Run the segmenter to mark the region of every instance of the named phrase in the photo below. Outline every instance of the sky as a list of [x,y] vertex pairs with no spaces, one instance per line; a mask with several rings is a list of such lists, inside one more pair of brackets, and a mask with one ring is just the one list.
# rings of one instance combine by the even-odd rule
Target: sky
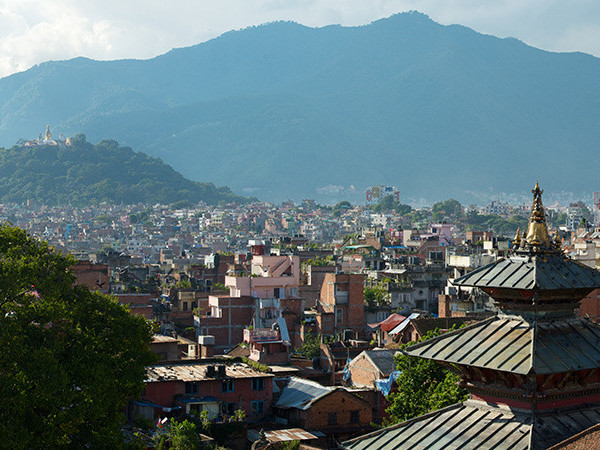
[[514,37],[530,45],[550,51],[580,51],[600,57],[600,2],[595,0],[319,0],[44,0],[0,0],[0,78],[45,61],[68,59],[80,56],[105,60],[128,58],[150,58],[166,52],[173,48],[193,45],[215,37],[227,31],[277,20],[292,20],[313,27],[335,24],[350,26],[363,24],[404,11],[418,10],[443,25],[456,24],[465,25],[481,33],[504,37]]

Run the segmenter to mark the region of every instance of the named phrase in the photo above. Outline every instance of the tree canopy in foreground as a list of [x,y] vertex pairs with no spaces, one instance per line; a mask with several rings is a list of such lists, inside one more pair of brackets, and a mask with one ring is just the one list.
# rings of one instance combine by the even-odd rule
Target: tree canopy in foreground
[[[450,405],[467,400],[467,391],[458,386],[459,376],[432,360],[404,355],[395,357],[397,369],[401,373],[397,379],[398,392],[390,394],[391,405],[385,410],[391,415],[386,425],[395,424]],[[432,338],[441,334],[441,330],[437,329],[427,333],[419,342]],[[404,347],[417,343],[413,342]]]
[[124,418],[122,411],[128,398],[140,395],[144,385],[145,366],[155,360],[148,346],[152,333],[144,319],[131,315],[127,309],[111,298],[73,284],[74,278],[69,269],[74,260],[56,252],[45,243],[32,238],[19,228],[2,225],[0,229],[0,358],[0,433],[4,443],[13,448],[52,448],[64,445],[79,447],[108,447],[122,445],[121,428]]

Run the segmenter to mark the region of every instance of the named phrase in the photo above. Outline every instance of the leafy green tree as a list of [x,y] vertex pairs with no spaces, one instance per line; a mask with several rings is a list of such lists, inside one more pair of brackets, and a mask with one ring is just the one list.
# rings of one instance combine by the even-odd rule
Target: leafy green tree
[[334,205],[334,206],[332,210],[332,216],[337,217],[341,216],[342,212],[348,210],[352,208],[352,204],[350,202],[346,201],[341,201]]
[[74,278],[69,269],[75,261],[54,251],[44,242],[31,238],[21,229],[4,225],[0,229],[0,380],[0,435],[11,448],[53,448],[66,445],[77,448],[122,446],[121,426],[124,422],[123,409],[128,399],[139,395],[144,388],[145,366],[156,359],[148,346],[152,336],[150,328],[144,319],[131,315],[126,308],[113,299],[80,286],[73,286]]
[[463,209],[461,203],[454,199],[450,199],[445,201],[435,203],[432,207],[433,220],[437,222],[441,221],[447,217],[453,220],[458,220],[463,214]]
[[387,303],[388,297],[388,291],[380,287],[373,287],[364,289],[364,301],[367,306],[371,307],[380,306]]
[[158,433],[152,438],[157,449],[194,450],[200,447],[200,438],[195,424],[187,420],[183,420],[182,422],[177,422],[175,419],[171,418],[168,426],[164,428],[164,431]]
[[319,334],[315,335],[309,332],[305,336],[304,341],[301,347],[296,349],[296,353],[306,358],[312,359],[318,357],[320,354],[320,345],[321,337]]
[[[413,357],[406,355],[395,356],[397,370],[401,372],[396,382],[398,389],[397,393],[392,393],[389,397],[391,404],[386,411],[391,415],[386,425],[395,424],[440,408],[467,400],[467,391],[458,386],[459,379],[457,375],[436,362],[428,359]],[[440,330],[436,329],[427,333],[420,341],[430,339],[441,334]],[[415,344],[410,342],[405,347]]]
[[412,211],[412,207],[408,205],[401,203],[395,200],[394,196],[388,195],[384,197],[378,202],[370,207],[374,212],[379,213],[393,211],[402,216],[406,215]]

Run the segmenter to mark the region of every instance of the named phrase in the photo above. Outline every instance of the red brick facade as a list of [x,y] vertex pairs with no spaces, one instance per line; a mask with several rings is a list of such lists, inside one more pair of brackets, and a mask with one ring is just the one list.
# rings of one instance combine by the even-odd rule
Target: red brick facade
[[[365,330],[364,297],[364,274],[345,274],[327,273],[324,280],[318,305],[318,311],[321,313],[329,313],[334,315],[333,329],[337,332],[347,329],[353,330],[362,336]],[[325,327],[319,330],[322,334],[333,334],[327,332],[329,327]],[[327,324],[322,322],[323,326]]]

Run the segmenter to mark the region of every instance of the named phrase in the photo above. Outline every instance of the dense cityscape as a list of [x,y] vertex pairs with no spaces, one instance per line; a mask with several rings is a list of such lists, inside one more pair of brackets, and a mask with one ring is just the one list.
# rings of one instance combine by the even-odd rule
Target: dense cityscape
[[[211,206],[183,201],[172,205],[98,206],[85,208],[36,206],[32,203],[0,206],[1,219],[48,243],[59,252],[77,258],[70,263],[78,284],[100,293],[111,294],[134,315],[148,320],[155,332],[150,348],[162,360],[147,367],[145,388],[141,398],[127,402],[125,434],[148,443],[167,438],[161,426],[173,417],[169,433],[175,433],[177,422],[207,433],[205,443],[237,447],[248,442],[292,442],[329,449],[347,441],[350,448],[363,448],[369,440],[349,440],[385,425],[391,425],[464,400],[468,394],[454,373],[440,367],[434,377],[416,390],[417,404],[407,405],[407,388],[430,369],[404,361],[399,351],[408,345],[450,330],[466,328],[498,316],[501,303],[485,288],[458,286],[457,281],[478,270],[503,261],[531,237],[537,207],[542,209],[544,244],[593,270],[597,265],[600,234],[594,226],[598,209],[579,202],[544,210],[537,185],[533,205],[510,205],[497,201],[483,207],[464,206],[452,198],[419,210],[400,203],[397,189],[380,185],[368,190],[364,206],[343,201],[327,207],[308,200],[280,204],[254,203]],[[598,288],[587,295],[577,310],[579,317],[599,318]],[[400,370],[404,363],[415,367]]]
[[590,2],[441,2],[409,2],[400,0],[183,2],[5,1],[0,9],[0,430],[0,449],[315,450],[434,450],[457,449],[565,450],[600,449],[600,199],[597,158],[600,141],[600,7]]

